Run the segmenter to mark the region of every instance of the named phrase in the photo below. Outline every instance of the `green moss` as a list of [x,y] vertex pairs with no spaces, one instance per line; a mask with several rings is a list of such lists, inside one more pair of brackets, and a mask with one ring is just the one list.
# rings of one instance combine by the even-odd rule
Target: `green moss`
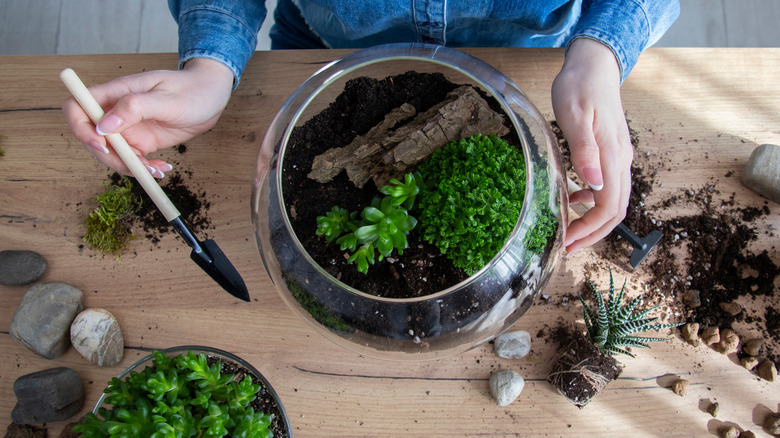
[[[526,190],[526,171],[525,160],[520,150],[494,135],[478,135],[452,142],[437,151],[418,168],[428,188],[420,193],[417,208],[422,237],[426,241],[437,246],[454,264],[470,275],[482,268],[503,246],[517,223],[522,207]],[[548,204],[546,174],[541,172],[534,189],[538,196],[534,208],[537,212],[537,223],[528,235],[525,244],[531,252],[539,253],[545,249],[548,238],[554,234],[557,224]]]
[[335,313],[321,304],[318,299],[307,292],[297,282],[287,279],[286,284],[296,301],[317,321],[323,325],[335,331],[345,332],[350,329],[349,324]]
[[126,247],[128,242],[133,239],[133,233],[127,222],[141,208],[141,201],[132,195],[132,184],[127,178],[123,177],[119,185],[109,184],[107,190],[96,197],[96,202],[100,205],[88,215],[85,221],[86,234],[83,239],[91,248],[107,254],[118,254]]

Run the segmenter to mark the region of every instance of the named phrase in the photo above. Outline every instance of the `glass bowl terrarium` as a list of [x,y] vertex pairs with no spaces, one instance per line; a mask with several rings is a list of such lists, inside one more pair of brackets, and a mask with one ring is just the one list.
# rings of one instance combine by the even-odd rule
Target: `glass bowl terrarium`
[[[270,278],[289,307],[334,342],[360,354],[394,360],[434,359],[460,353],[490,340],[514,324],[532,304],[546,284],[559,260],[566,218],[565,174],[556,141],[542,115],[510,79],[484,62],[463,52],[438,46],[412,43],[386,45],[360,50],[326,65],[300,86],[279,111],[266,134],[258,158],[257,179],[252,196],[252,217],[261,258]],[[466,259],[482,261],[468,267],[454,257],[459,248],[436,241],[445,231],[422,227],[423,218],[446,216],[419,212],[405,198],[395,203],[385,202],[381,195],[406,190],[424,172],[419,184],[426,195],[444,186],[440,179],[468,174],[471,161],[477,161],[469,144],[462,149],[460,163],[438,164],[441,177],[430,178],[431,158],[463,139],[502,139],[520,157],[509,176],[518,180],[520,198],[487,210],[478,207],[441,225],[465,234],[509,216],[510,228],[488,256],[474,256],[484,245],[471,239],[469,251],[460,251]],[[506,176],[482,178],[487,186],[447,194],[449,201],[476,198],[492,204],[502,196],[492,184]],[[330,236],[323,228],[321,218],[342,217],[356,245],[344,236]],[[406,207],[416,226],[408,222],[391,224],[396,203]],[[382,218],[387,225],[385,236],[379,232]],[[371,255],[365,252],[371,242]]]

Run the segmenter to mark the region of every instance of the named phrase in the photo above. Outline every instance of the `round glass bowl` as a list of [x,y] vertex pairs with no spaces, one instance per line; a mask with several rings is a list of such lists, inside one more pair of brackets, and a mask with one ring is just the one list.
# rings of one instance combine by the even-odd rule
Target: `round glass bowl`
[[[252,375],[254,384],[261,384],[261,389],[258,395],[269,412],[263,412],[267,414],[273,414],[274,418],[269,429],[287,433],[283,436],[292,437],[289,420],[279,397],[267,379],[251,364],[234,354],[215,348],[203,346],[179,346],[160,350],[165,356],[174,357],[192,351],[196,354],[205,353],[208,358],[215,359],[223,363],[223,373],[227,372],[233,374],[246,373]],[[137,361],[117,376],[121,381],[133,372],[140,372],[153,365],[154,356],[150,354]],[[110,409],[111,405],[105,403],[105,399],[110,395],[103,393],[92,412],[95,415],[99,416],[99,409],[104,408]],[[236,371],[229,371],[225,368],[225,364],[232,364]]]
[[[340,345],[360,354],[391,360],[435,359],[461,353],[490,340],[513,325],[533,303],[546,284],[559,260],[566,218],[567,201],[561,156],[552,132],[541,114],[512,81],[490,65],[458,50],[437,46],[413,43],[384,45],[356,51],[323,67],[300,86],[280,109],[265,136],[258,158],[257,181],[252,194],[252,219],[262,261],[273,283],[289,307],[326,337]],[[527,175],[525,200],[514,230],[503,247],[488,264],[465,280],[444,290],[421,297],[401,299],[384,298],[363,292],[340,281],[316,263],[300,242],[291,224],[282,190],[285,156],[292,131],[332,104],[350,79],[361,77],[383,79],[410,71],[442,74],[453,83],[472,85],[497,101],[519,137],[526,163]],[[555,234],[548,240],[545,251],[539,254],[528,251],[524,242],[540,214],[540,205],[548,205],[557,223]],[[541,184],[548,190],[534,190],[535,184]]]

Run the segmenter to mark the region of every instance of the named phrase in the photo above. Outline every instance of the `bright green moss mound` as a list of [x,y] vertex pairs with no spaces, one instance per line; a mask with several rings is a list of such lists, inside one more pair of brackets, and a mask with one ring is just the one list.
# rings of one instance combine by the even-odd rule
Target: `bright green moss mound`
[[[470,275],[476,272],[491,260],[506,242],[518,220],[526,192],[526,168],[524,158],[520,150],[494,135],[478,135],[453,142],[438,150],[422,163],[419,169],[428,188],[420,193],[417,207],[420,230],[423,239],[439,248],[454,264]],[[554,234],[557,224],[547,204],[549,186],[545,174],[541,174],[535,189],[540,210],[537,224],[528,235],[525,242],[529,250],[536,253],[544,251],[548,238]]]

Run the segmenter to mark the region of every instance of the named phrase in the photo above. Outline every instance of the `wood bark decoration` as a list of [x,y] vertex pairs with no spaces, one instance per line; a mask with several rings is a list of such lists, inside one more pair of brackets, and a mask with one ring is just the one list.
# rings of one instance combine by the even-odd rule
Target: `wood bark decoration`
[[329,182],[343,170],[357,187],[362,188],[369,179],[373,179],[377,187],[383,186],[392,178],[400,179],[411,168],[441,147],[452,141],[478,134],[494,134],[502,136],[510,132],[504,122],[504,116],[490,109],[486,101],[470,86],[461,86],[448,94],[446,100],[422,113],[416,114],[415,108],[407,103],[395,109],[385,116],[384,120],[372,128],[364,135],[356,137],[349,145],[339,148],[333,148],[315,157],[308,177],[321,183]]

